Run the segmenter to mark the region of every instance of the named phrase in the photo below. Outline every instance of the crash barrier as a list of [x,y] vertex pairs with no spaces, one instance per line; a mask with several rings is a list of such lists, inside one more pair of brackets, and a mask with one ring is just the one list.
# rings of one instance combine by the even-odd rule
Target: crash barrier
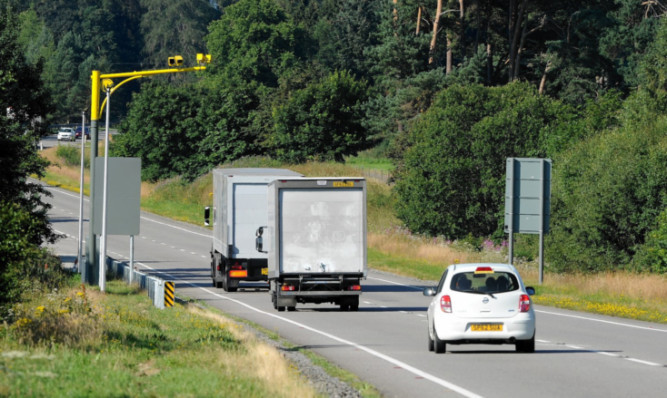
[[[175,281],[166,281],[157,277],[148,275],[140,271],[134,270],[132,283],[137,283],[142,289],[147,291],[149,297],[153,302],[154,306],[159,309],[164,309],[167,307],[172,307],[174,303]],[[130,281],[130,266],[125,262],[118,261],[111,258],[107,257],[107,273],[111,273],[129,283]]]

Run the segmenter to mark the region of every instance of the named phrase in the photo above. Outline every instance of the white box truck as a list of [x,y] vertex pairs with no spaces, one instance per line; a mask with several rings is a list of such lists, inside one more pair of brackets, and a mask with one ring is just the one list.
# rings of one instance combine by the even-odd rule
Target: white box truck
[[341,310],[358,310],[361,291],[361,281],[367,274],[366,225],[366,183],[362,177],[339,178],[278,178],[268,185],[268,226],[257,231],[257,249],[268,253],[268,267],[269,289],[274,308],[280,311],[295,310],[297,303],[333,303],[340,306]]
[[[267,225],[267,185],[276,178],[297,177],[302,175],[287,169],[261,168],[221,168],[213,170],[213,235],[211,253],[211,276],[214,287],[222,288],[229,293],[238,290],[240,281],[267,281],[267,253],[258,252],[255,247],[255,234],[259,227]],[[210,222],[210,207],[204,211],[207,226]]]

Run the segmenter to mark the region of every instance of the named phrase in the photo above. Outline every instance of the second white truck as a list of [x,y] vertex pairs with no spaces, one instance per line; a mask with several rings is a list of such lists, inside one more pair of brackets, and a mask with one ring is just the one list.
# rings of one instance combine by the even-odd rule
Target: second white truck
[[341,310],[358,310],[361,291],[361,281],[367,274],[366,225],[366,183],[362,177],[337,178],[277,178],[268,185],[268,224],[258,229],[256,245],[258,251],[268,254],[268,276],[273,307],[279,311],[295,310],[297,303],[333,303],[340,306]]
[[[267,255],[255,250],[255,233],[259,227],[267,225],[267,185],[277,178],[301,177],[301,174],[285,169],[263,168],[222,168],[213,170],[213,239],[211,251],[211,276],[213,286],[232,293],[238,289],[240,281],[266,281],[268,276]],[[205,210],[205,221],[208,226],[211,217],[210,208]]]

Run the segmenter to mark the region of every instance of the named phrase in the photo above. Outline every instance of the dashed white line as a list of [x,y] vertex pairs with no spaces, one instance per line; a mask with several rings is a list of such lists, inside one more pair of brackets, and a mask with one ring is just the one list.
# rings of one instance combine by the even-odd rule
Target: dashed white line
[[658,363],[625,356],[609,352],[592,349],[588,349],[584,347],[576,345],[570,344],[555,343],[547,340],[535,340],[540,343],[543,344],[562,346],[572,349],[580,351],[584,351],[594,353],[613,358],[621,359],[645,365],[649,366],[658,367],[662,367],[663,365]]

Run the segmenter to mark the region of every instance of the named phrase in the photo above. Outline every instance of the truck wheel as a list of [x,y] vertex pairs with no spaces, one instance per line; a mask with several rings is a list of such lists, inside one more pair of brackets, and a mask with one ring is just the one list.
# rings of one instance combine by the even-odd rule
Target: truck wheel
[[285,311],[285,307],[283,306],[278,306],[277,309],[279,312],[283,312]]
[[277,310],[278,309],[277,302],[277,298],[275,290],[271,295],[272,305],[273,303],[273,308]]
[[290,312],[296,311],[296,307],[294,306],[288,306],[287,309]]
[[358,297],[354,297],[350,303],[350,311],[358,311],[359,307],[359,297],[357,296]]
[[222,282],[221,282],[223,290],[227,292],[232,292],[232,290],[230,290],[229,283],[229,277],[226,272],[225,273],[222,278]]

